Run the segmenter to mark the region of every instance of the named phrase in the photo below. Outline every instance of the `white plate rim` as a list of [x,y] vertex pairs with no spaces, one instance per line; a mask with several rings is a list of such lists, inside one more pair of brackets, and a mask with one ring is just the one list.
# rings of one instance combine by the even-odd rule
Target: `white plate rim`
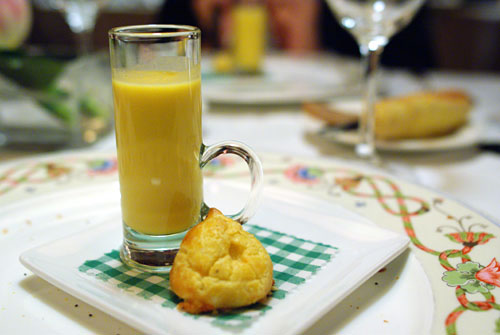
[[[375,144],[377,150],[384,152],[413,152],[417,153],[424,152],[435,152],[457,150],[469,148],[479,145],[480,139],[480,125],[473,121],[469,121],[468,123],[454,133],[434,138],[422,139],[411,139],[392,141],[383,141],[377,140]],[[324,126],[317,130],[312,131],[321,138],[334,143],[350,146],[354,146],[358,141],[357,130],[342,130],[330,128]]]
[[[327,88],[322,89],[320,88],[306,92],[296,90],[284,92],[274,92],[266,91],[264,95],[260,93],[252,94],[232,92],[227,93],[223,90],[224,86],[233,85],[237,84],[236,77],[229,75],[223,75],[214,79],[207,79],[203,80],[202,92],[204,100],[216,104],[228,104],[247,105],[264,104],[268,105],[299,104],[305,101],[319,101],[331,97],[345,94],[354,90],[357,86],[356,77],[353,72],[359,69],[357,64],[341,58],[330,55],[326,55],[317,59],[313,57],[295,57],[279,53],[267,55],[264,60],[264,71],[270,76],[275,76],[281,74],[279,63],[296,63],[302,65],[294,67],[298,71],[308,72],[303,70],[303,66],[320,72],[324,71],[319,62],[327,63],[330,70],[332,78],[338,77],[330,83]],[[213,74],[211,63],[212,57],[205,57],[202,63],[204,68],[203,74],[208,75]],[[210,88],[211,81],[218,80],[219,84],[215,83],[215,88]],[[309,77],[314,78],[314,73],[309,73]]]

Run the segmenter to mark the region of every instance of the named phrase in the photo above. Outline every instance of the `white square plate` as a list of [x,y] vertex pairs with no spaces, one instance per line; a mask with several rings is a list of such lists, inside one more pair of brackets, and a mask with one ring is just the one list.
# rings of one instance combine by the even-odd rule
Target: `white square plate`
[[[288,334],[303,331],[365,281],[406,249],[409,242],[407,237],[369,224],[366,220],[332,203],[305,195],[267,187],[263,194],[261,206],[251,224],[282,232],[304,239],[331,245],[338,248],[339,252],[320,270],[304,283],[288,294],[284,300],[261,316],[240,334],[284,333]],[[78,267],[88,260],[98,258],[120,245],[122,232],[119,207],[116,212],[101,223],[75,234],[26,251],[20,257],[22,263],[36,274],[59,288],[146,333],[162,334],[225,333],[225,330],[186,316],[175,309],[164,308],[159,304],[135,296],[79,271]],[[224,204],[223,209],[242,202],[246,196],[246,190],[239,185],[217,181],[213,185],[209,183],[208,188],[211,192],[210,203]]]

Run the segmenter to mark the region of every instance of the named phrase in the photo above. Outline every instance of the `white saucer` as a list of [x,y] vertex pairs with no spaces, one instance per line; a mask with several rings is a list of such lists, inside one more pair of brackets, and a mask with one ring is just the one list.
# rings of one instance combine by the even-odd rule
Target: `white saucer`
[[[391,141],[377,140],[375,144],[378,151],[385,152],[431,152],[463,149],[478,145],[481,138],[481,128],[477,121],[471,119],[468,123],[456,131],[452,133],[442,136],[430,138],[395,140]],[[308,129],[322,138],[328,141],[353,146],[359,142],[359,134],[357,129],[353,129],[345,130],[326,126],[321,122],[309,117],[308,124]],[[359,115],[362,103],[359,99],[340,99],[339,101],[333,102],[329,105],[333,108],[347,113]]]
[[205,100],[212,103],[227,104],[268,104],[272,105],[301,103],[305,101],[317,101],[349,92],[356,88],[359,69],[359,64],[331,57],[295,57],[284,55],[267,55],[264,61],[262,74],[253,76],[235,75],[219,75],[213,71],[210,57],[206,57],[202,63],[202,93]]

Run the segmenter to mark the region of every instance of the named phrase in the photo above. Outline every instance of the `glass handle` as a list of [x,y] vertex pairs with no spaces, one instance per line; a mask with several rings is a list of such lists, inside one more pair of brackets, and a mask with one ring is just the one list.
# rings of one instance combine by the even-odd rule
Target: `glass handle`
[[[234,141],[223,141],[210,146],[206,147],[202,155],[200,166],[202,168],[213,159],[222,154],[234,154],[242,158],[247,164],[250,170],[251,184],[250,195],[243,209],[235,214],[227,216],[242,224],[246,223],[255,213],[263,186],[263,173],[262,164],[253,150],[246,145],[242,143]],[[208,207],[204,204],[204,210],[208,211]]]

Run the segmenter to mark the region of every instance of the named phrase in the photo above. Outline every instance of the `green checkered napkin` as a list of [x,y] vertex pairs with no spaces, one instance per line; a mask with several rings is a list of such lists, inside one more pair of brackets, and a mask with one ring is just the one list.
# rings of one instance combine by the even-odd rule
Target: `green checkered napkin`
[[[333,256],[338,252],[338,248],[323,244],[309,241],[254,225],[245,225],[246,230],[255,235],[269,253],[273,264],[273,276],[277,290],[273,292],[272,296],[263,303],[257,303],[251,306],[216,315],[193,316],[186,313],[186,315],[228,330],[237,331],[242,330],[247,327],[261,315],[272,308],[277,306],[285,300],[287,294],[298,286],[304,283],[315,273],[330,261]],[[169,276],[148,273],[129,268],[121,262],[118,249],[112,251],[95,260],[87,260],[79,267],[79,271],[98,278],[131,294],[157,303],[167,308],[175,308],[180,299],[169,289]]]

